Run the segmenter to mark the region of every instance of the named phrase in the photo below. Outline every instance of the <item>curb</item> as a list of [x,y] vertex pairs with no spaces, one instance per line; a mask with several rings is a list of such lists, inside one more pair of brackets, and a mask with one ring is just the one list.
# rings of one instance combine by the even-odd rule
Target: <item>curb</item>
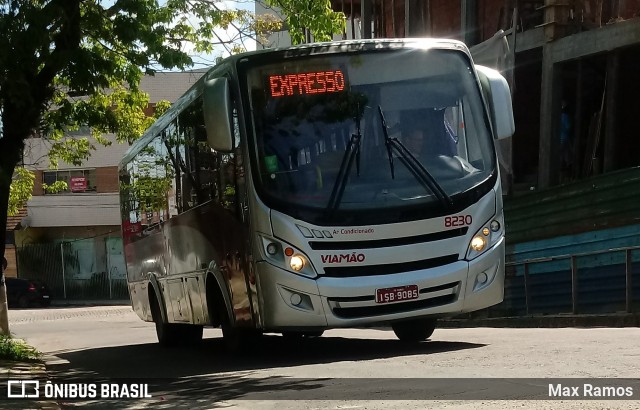
[[81,306],[85,307],[106,306],[131,306],[130,300],[53,300],[50,306],[53,307],[76,307]]
[[640,314],[630,313],[622,314],[596,315],[547,315],[493,318],[463,319],[442,319],[438,321],[438,327],[443,328],[460,328],[483,327],[506,328],[554,328],[577,327],[611,327],[615,328],[632,327],[640,327]]
[[[42,360],[34,362],[18,361],[0,361],[0,371],[4,380],[35,380],[39,381],[41,387],[49,378],[46,367],[46,356]],[[56,401],[45,399],[41,400],[37,398],[31,399],[4,399],[3,395],[2,406],[4,408],[41,409],[52,410],[60,410],[61,408]],[[39,388],[40,394],[42,394],[42,387]]]

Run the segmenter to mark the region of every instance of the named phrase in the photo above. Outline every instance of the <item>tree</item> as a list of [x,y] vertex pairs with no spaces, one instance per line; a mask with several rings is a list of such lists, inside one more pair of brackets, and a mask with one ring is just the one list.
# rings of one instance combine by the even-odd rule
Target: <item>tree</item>
[[314,41],[328,41],[332,40],[332,35],[342,33],[345,27],[345,17],[343,13],[332,11],[330,0],[265,0],[266,4],[273,7],[277,7],[284,13],[290,36],[293,44],[298,44],[310,42],[312,36]]
[[[215,29],[237,28],[242,40],[251,33],[278,28],[278,22],[256,20],[248,11],[221,10],[213,0],[103,0],[0,0],[0,165],[0,235],[5,243],[7,212],[14,212],[30,195],[33,179],[26,170],[16,169],[21,160],[25,139],[36,136],[48,139],[51,145],[49,159],[54,167],[60,159],[78,165],[90,155],[95,143],[108,143],[101,135],[112,131],[120,142],[133,142],[150,123],[144,113],[149,99],[138,87],[141,76],[161,69],[186,68],[193,63],[185,48],[189,43],[195,53],[211,53],[216,45],[223,44],[229,51],[240,51],[243,45],[221,39]],[[75,138],[66,133],[82,126],[91,127],[91,138]],[[0,256],[5,255],[2,245]]]

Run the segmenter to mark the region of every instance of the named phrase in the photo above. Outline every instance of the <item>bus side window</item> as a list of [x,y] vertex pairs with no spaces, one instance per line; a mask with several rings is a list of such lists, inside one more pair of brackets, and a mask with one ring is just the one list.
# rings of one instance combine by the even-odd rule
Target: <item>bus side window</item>
[[207,144],[202,109],[202,102],[199,98],[181,112],[173,127],[168,127],[165,131],[165,143],[174,172],[173,184],[175,193],[175,203],[179,214],[206,202],[219,198],[217,171],[219,162],[216,155]]
[[228,153],[218,153],[220,166],[220,170],[219,174],[220,178],[220,205],[240,217],[239,205],[243,202],[244,196],[244,159],[240,142],[240,134],[237,109],[234,107],[232,115],[232,130],[234,137],[234,148],[232,152]]
[[121,209],[123,224],[127,238],[127,243],[134,241],[158,228],[159,224],[169,218],[169,198],[171,194],[172,169],[165,160],[166,150],[160,137],[158,136],[142,149],[127,166],[120,177],[120,189],[123,200]]

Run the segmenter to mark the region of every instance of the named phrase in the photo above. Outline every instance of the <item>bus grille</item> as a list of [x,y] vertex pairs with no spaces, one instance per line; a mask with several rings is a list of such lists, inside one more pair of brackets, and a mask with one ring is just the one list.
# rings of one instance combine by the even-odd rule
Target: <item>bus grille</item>
[[393,274],[432,268],[452,263],[458,261],[458,253],[444,256],[416,261],[387,264],[361,266],[337,267],[324,267],[324,277],[350,277],[369,276]]
[[423,309],[428,308],[445,305],[454,302],[457,296],[456,294],[450,294],[427,299],[400,303],[371,306],[347,307],[336,307],[332,309],[334,314],[338,317],[345,318],[354,318],[384,315]]

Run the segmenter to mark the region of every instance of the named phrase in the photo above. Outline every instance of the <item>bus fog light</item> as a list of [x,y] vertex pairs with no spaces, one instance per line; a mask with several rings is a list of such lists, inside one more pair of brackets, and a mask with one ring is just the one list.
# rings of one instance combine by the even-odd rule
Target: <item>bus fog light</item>
[[293,293],[290,298],[290,301],[292,305],[297,306],[301,304],[302,300],[302,299],[301,295],[297,293]]
[[493,220],[490,225],[490,227],[493,232],[497,232],[500,230],[501,226],[500,222],[496,221],[498,220]]
[[294,271],[298,271],[302,270],[305,264],[304,261],[303,257],[299,255],[293,255],[290,260],[290,266]]
[[272,242],[267,245],[266,250],[269,255],[274,256],[278,253],[278,245]]
[[471,241],[470,245],[472,249],[478,252],[480,252],[485,248],[486,244],[486,239],[481,236],[475,236]]
[[481,272],[477,277],[477,283],[480,284],[484,284],[487,282],[488,278],[487,274],[485,272]]

